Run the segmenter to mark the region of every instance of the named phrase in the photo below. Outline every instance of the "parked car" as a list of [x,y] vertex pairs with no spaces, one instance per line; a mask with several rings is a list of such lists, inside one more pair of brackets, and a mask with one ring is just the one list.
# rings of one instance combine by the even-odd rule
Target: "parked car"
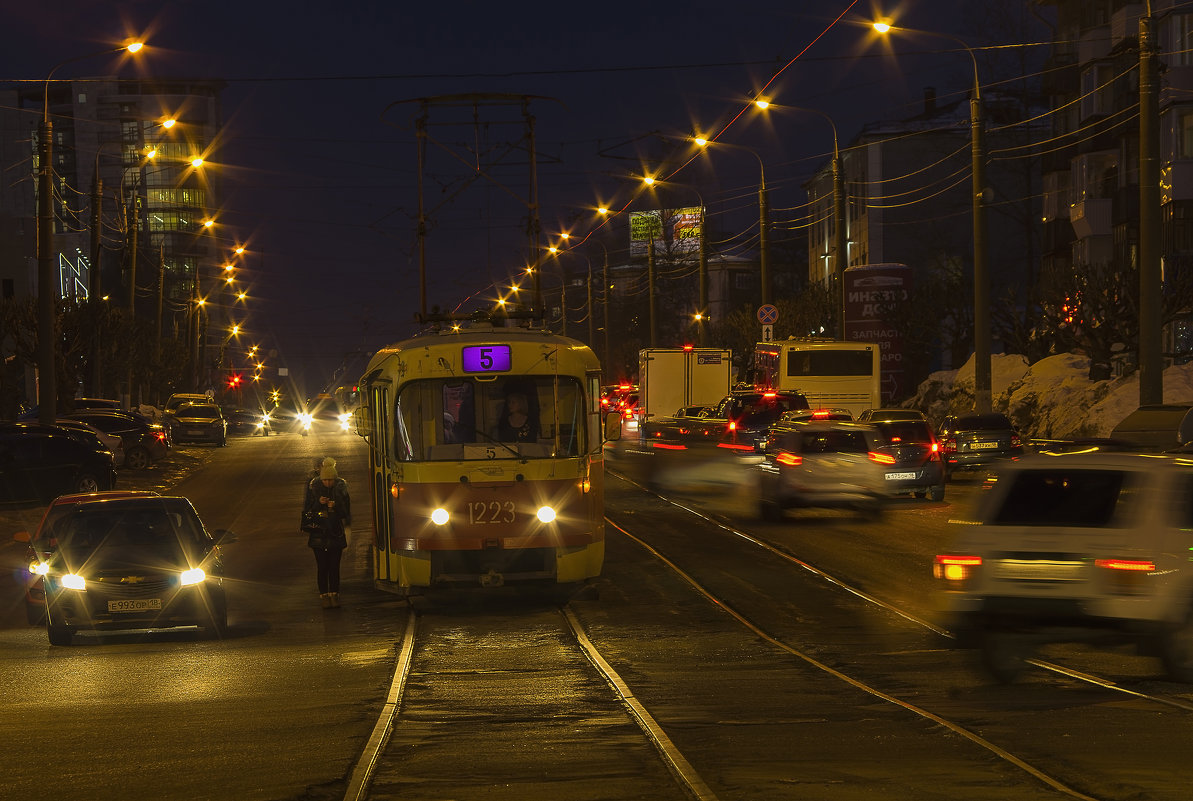
[[853,416],[847,409],[839,408],[819,408],[817,409],[807,409],[785,412],[780,418],[780,422],[838,421],[848,422],[853,420]]
[[191,393],[173,393],[167,400],[163,408],[163,414],[171,413],[184,403],[212,403],[213,399],[205,394]]
[[145,469],[168,455],[169,445],[168,434],[161,424],[143,422],[126,413],[95,410],[91,411],[75,411],[65,417],[87,423],[105,432],[119,436],[123,443],[125,455],[124,466],[130,469],[139,470]]
[[123,442],[119,436],[102,431],[87,423],[69,418],[58,418],[53,424],[61,428],[73,431],[89,441],[94,441],[113,454],[115,467],[119,467],[123,465],[125,457],[123,446]]
[[166,414],[165,421],[170,440],[176,444],[188,442],[209,442],[221,447],[225,446],[227,441],[227,423],[219,406],[209,403],[182,403],[173,411]]
[[[15,541],[26,544],[27,550],[25,564],[29,566],[25,579],[24,603],[28,624],[33,625],[42,625],[45,621],[45,590],[41,575],[37,571],[37,565],[41,563],[41,559],[31,544],[32,537],[28,531],[18,531],[12,536]],[[49,503],[39,523],[38,531],[51,531],[54,523],[75,505],[84,500],[99,498],[121,498],[147,496],[158,496],[157,492],[125,490],[120,491],[113,490],[98,493],[60,495]]]
[[1144,652],[1159,655],[1171,679],[1193,683],[1193,574],[1189,560],[1189,533],[1193,512],[1193,464],[1185,457],[1104,452],[1034,456],[999,465],[973,518],[952,524],[953,541],[935,557],[933,571],[941,590],[938,597],[945,621],[963,647],[979,648],[985,668],[998,680],[1014,681],[1038,645],[1054,642],[1133,643]]
[[948,416],[939,428],[938,437],[947,480],[957,469],[970,469],[984,467],[1003,460],[1020,458],[1023,454],[1021,438],[1007,417],[999,413]]
[[102,631],[201,626],[217,637],[227,632],[227,607],[220,546],[235,539],[225,530],[207,531],[188,499],[180,497],[109,495],[82,496],[57,508],[54,515],[46,515],[34,536],[28,538],[31,551],[30,570],[40,576],[44,590],[46,631],[51,645],[69,645],[78,630]]
[[919,410],[899,408],[879,408],[875,409],[866,409],[857,416],[857,422],[871,422],[905,420],[915,421],[920,420],[926,420],[926,416]]
[[75,433],[55,426],[44,426],[34,423],[0,423],[0,503],[47,503],[61,494],[110,490],[115,486],[115,467],[112,453],[98,445],[86,442]]
[[760,448],[764,458],[758,463],[759,513],[763,519],[775,521],[782,519],[784,509],[805,507],[840,507],[856,509],[868,517],[879,517],[887,500],[885,472],[894,461],[893,457],[881,451],[883,441],[877,429],[869,425],[836,421],[782,423],[772,426]]
[[870,423],[877,428],[884,441],[877,451],[890,455],[894,461],[886,466],[885,485],[888,493],[895,494],[910,492],[917,498],[927,497],[934,502],[943,500],[945,493],[945,468],[940,451],[939,443],[934,435],[928,422],[922,418],[916,419],[879,420]]

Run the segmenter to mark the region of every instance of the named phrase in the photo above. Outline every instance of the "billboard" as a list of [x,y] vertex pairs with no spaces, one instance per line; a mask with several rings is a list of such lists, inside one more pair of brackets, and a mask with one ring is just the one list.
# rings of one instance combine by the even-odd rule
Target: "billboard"
[[687,207],[683,208],[630,212],[630,256],[643,256],[647,254],[647,243],[653,239],[656,257],[670,255],[695,253],[699,250],[702,231],[703,207]]
[[875,342],[879,345],[881,357],[881,386],[884,404],[904,398],[910,388],[906,386],[903,345],[900,331],[894,321],[898,319],[900,307],[911,298],[913,276],[911,268],[906,265],[894,263],[851,266],[844,273],[844,288],[845,339],[853,341]]

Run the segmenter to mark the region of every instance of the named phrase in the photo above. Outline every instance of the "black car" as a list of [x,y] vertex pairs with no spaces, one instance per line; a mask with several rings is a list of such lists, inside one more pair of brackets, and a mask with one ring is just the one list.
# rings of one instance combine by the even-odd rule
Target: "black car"
[[166,431],[160,424],[144,422],[129,414],[114,411],[82,410],[64,416],[87,423],[100,430],[120,437],[124,445],[125,459],[124,466],[137,470],[149,468],[152,463],[166,457],[169,449],[169,441]]
[[879,430],[883,443],[877,451],[893,458],[893,463],[885,464],[885,483],[889,495],[910,492],[917,498],[927,497],[933,501],[943,500],[945,492],[945,468],[938,442],[926,420],[904,419],[896,419],[870,422]]
[[183,403],[165,416],[165,423],[171,441],[176,444],[187,442],[209,442],[221,447],[226,445],[228,425],[219,406],[208,403]]
[[999,413],[948,416],[940,427],[939,436],[941,455],[944,463],[946,478],[950,478],[954,470],[980,468],[1005,459],[1019,459],[1023,454],[1021,438],[1007,417]]
[[159,629],[197,625],[221,637],[227,628],[227,607],[219,545],[234,540],[229,531],[208,533],[188,499],[177,497],[115,495],[109,498],[102,495],[84,497],[46,517],[30,542],[37,574],[41,576],[45,597],[45,621],[51,645],[69,645],[76,630]]
[[262,410],[240,408],[224,409],[224,416],[227,422],[227,434],[236,434],[261,435],[268,436],[272,431],[272,418]]
[[0,503],[46,503],[63,494],[109,490],[115,486],[116,477],[112,453],[103,447],[82,440],[74,433],[58,427],[26,423],[8,423],[0,425]]

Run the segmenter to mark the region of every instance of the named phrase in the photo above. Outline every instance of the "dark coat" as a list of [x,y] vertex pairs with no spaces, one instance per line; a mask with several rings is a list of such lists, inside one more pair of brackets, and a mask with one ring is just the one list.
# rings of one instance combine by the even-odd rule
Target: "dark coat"
[[[329,537],[323,538],[313,535],[308,540],[309,547],[336,548],[345,548],[347,544],[344,527],[351,524],[351,509],[348,485],[344,479],[337,477],[332,487],[326,488],[319,478],[315,477],[308,483],[303,512],[327,513]],[[329,510],[327,505],[320,502],[321,497],[328,497],[335,505]]]

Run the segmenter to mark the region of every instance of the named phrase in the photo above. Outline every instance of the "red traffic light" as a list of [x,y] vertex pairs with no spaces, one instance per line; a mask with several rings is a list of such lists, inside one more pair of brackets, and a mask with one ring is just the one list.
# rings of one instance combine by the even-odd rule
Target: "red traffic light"
[[228,384],[229,388],[238,388],[242,380],[242,375],[238,373],[230,376],[228,380]]

